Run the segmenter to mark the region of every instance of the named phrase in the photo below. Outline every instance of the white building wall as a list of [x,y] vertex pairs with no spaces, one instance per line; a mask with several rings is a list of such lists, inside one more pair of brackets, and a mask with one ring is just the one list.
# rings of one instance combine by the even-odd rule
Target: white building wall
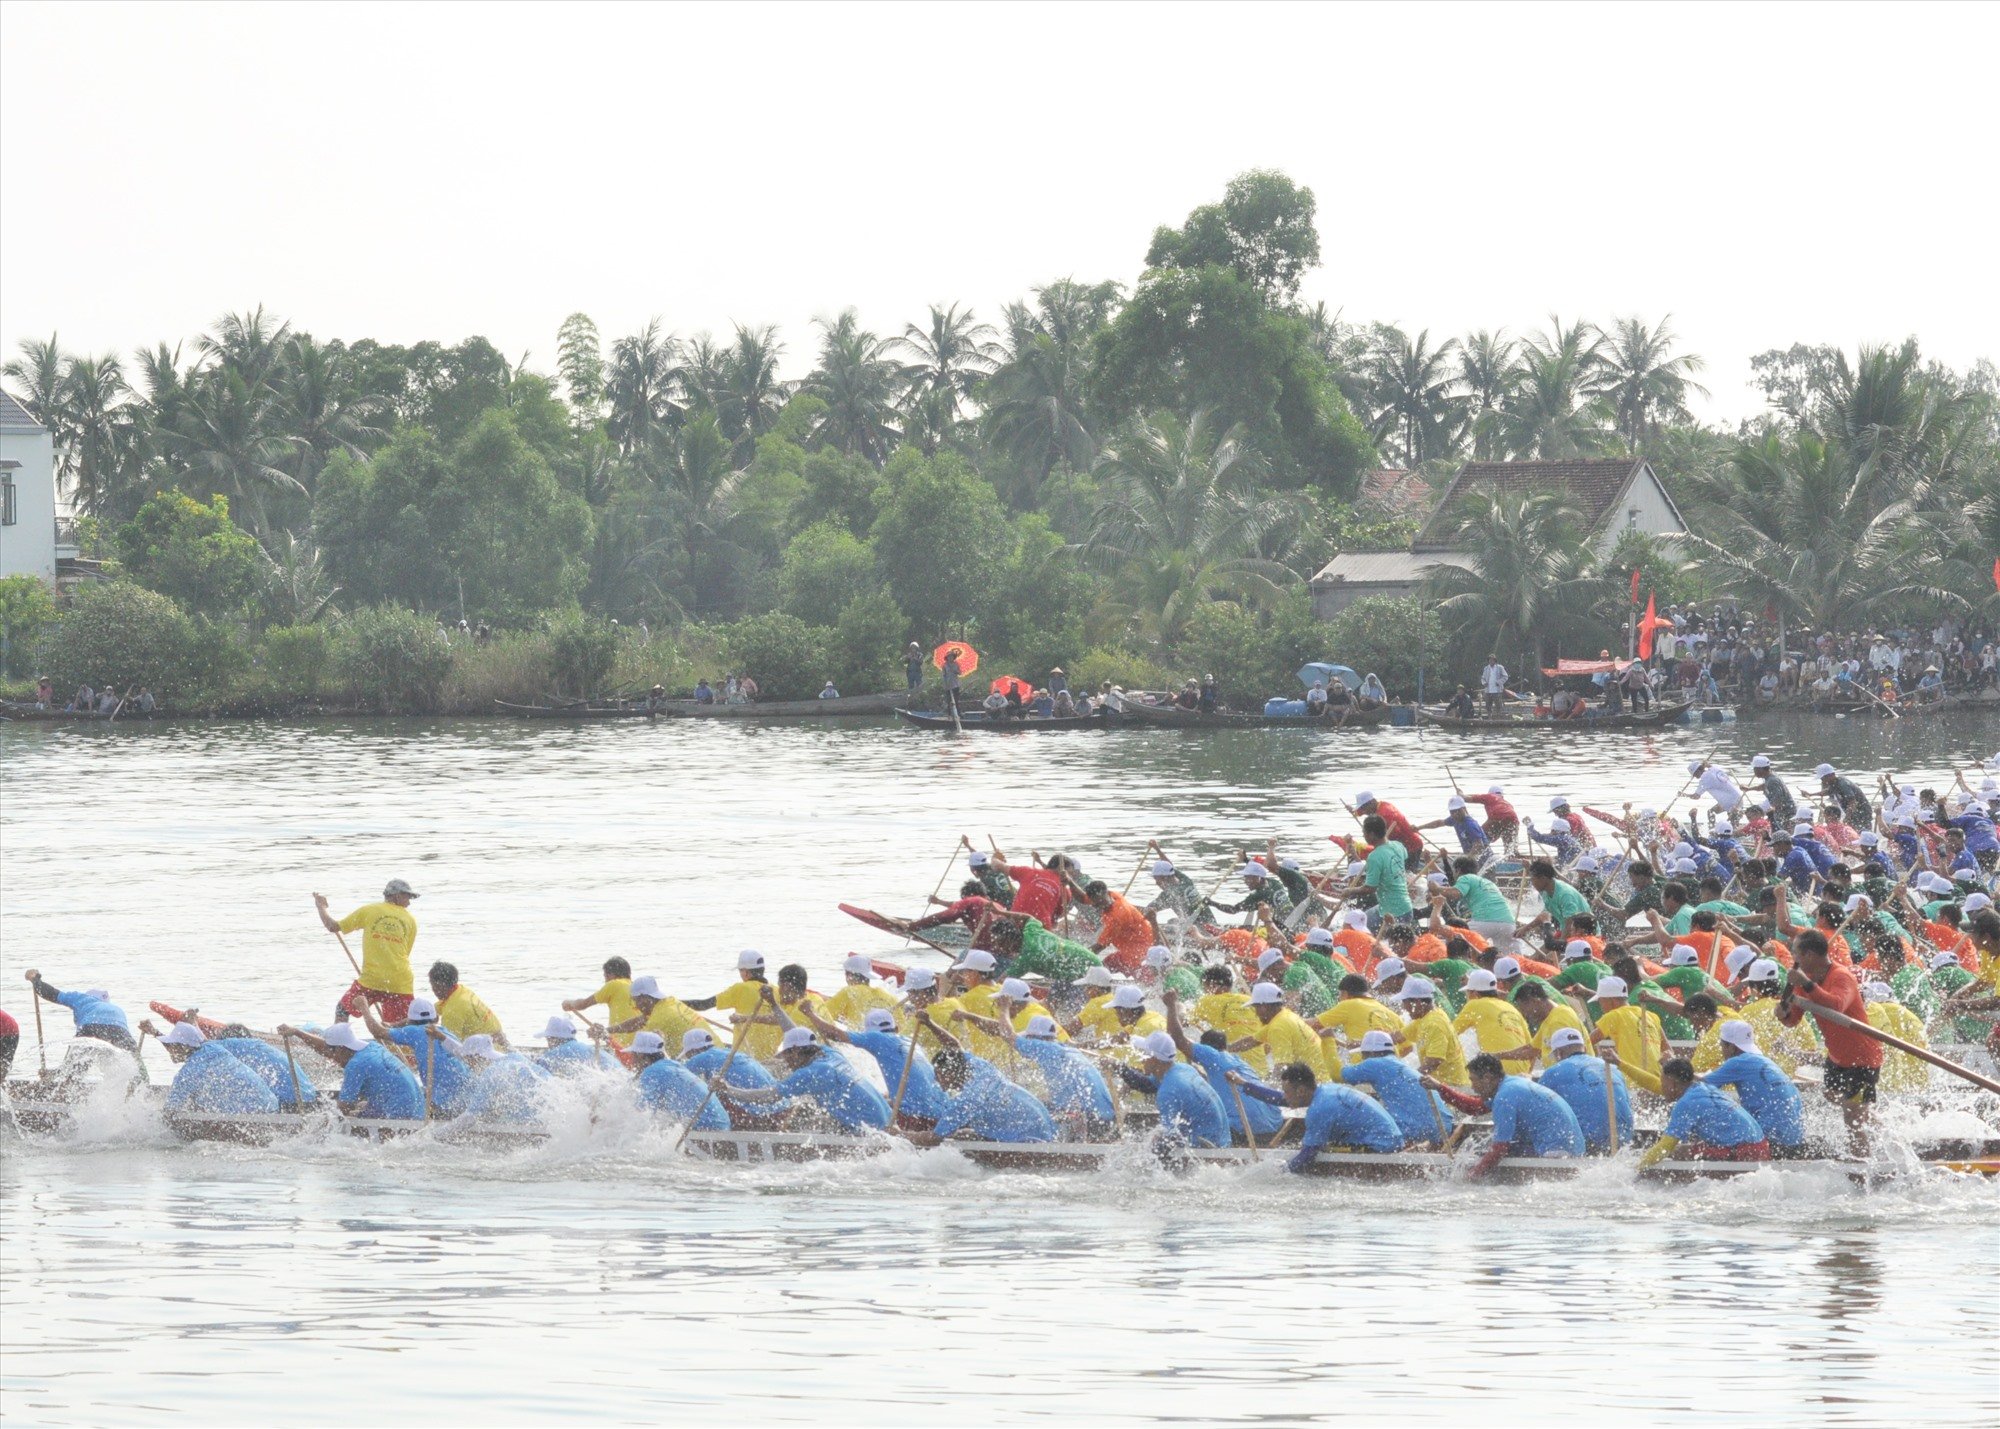
[[56,573],[55,533],[56,503],[53,443],[48,431],[0,431],[0,461],[19,461],[19,467],[8,472],[14,483],[14,522],[0,527],[0,576],[34,575],[53,583]]
[[1661,485],[1648,469],[1640,474],[1622,499],[1606,516],[1604,529],[1597,544],[1599,556],[1608,554],[1626,530],[1631,529],[1655,536],[1684,534],[1685,528]]

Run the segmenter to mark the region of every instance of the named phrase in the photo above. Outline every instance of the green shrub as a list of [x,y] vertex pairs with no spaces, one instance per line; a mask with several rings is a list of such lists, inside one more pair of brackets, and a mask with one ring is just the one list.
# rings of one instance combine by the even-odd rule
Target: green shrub
[[602,693],[616,663],[620,644],[619,629],[606,618],[577,611],[547,620],[545,627],[550,673],[557,694],[585,699]]
[[854,597],[841,610],[832,637],[833,677],[844,695],[870,694],[899,688],[907,621],[888,592],[879,590]]
[[506,632],[481,645],[462,637],[453,637],[451,672],[444,689],[443,706],[445,712],[463,714],[493,714],[495,700],[524,704],[545,704],[554,690],[549,637],[539,632]]
[[227,498],[217,494],[207,506],[181,491],[163,491],[149,498],[116,534],[117,553],[125,569],[136,581],[181,603],[188,610],[212,616],[242,611],[263,586],[265,560],[256,540],[232,521]]
[[830,672],[830,632],[825,626],[809,626],[792,615],[773,613],[740,620],[724,629],[725,646],[730,664],[738,673],[748,673],[756,679],[763,699],[805,699],[817,694]]
[[1424,667],[1429,696],[1436,699],[1435,687],[1450,676],[1444,664],[1446,641],[1439,612],[1413,598],[1378,596],[1356,601],[1324,626],[1326,657],[1355,669],[1358,673],[1377,673],[1394,699],[1415,699],[1419,664]]
[[440,709],[453,666],[452,646],[434,617],[417,614],[385,604],[352,612],[342,623],[335,653],[334,668],[357,701],[388,713],[435,713]]
[[778,573],[778,594],[783,610],[804,620],[821,620],[844,609],[851,601],[881,587],[873,553],[865,543],[840,526],[827,521],[804,529],[785,549]]
[[1146,656],[1122,649],[1095,647],[1074,660],[1066,669],[1069,686],[1075,692],[1094,692],[1106,681],[1125,689],[1136,690],[1164,690],[1177,688],[1181,680]]
[[13,667],[22,663],[44,629],[57,618],[57,607],[46,584],[33,575],[18,575],[0,579],[0,677],[5,677]]
[[318,697],[332,658],[332,641],[326,627],[316,624],[271,627],[263,633],[263,660],[266,677],[274,693],[288,697],[308,699]]
[[135,584],[120,582],[86,584],[45,634],[42,663],[64,701],[80,685],[150,688],[161,699],[190,700],[205,694],[201,671],[208,664],[197,647],[213,641],[213,634],[200,632],[175,600]]

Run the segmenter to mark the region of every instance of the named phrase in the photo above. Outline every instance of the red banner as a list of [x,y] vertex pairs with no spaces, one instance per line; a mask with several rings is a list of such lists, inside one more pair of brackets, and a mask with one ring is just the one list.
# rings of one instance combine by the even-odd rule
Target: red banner
[[1641,579],[1641,572],[1637,567],[1631,570],[1628,600],[1635,605],[1638,599]]
[[1638,655],[1641,660],[1650,660],[1656,630],[1663,626],[1671,625],[1671,621],[1659,618],[1656,614],[1654,594],[1649,591],[1645,615],[1638,623],[1639,636]]

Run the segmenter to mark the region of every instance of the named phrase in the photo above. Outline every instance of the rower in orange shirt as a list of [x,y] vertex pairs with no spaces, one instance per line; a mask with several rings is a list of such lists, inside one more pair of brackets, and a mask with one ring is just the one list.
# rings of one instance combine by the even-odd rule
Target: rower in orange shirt
[[1334,943],[1348,964],[1355,972],[1372,979],[1374,967],[1382,955],[1372,934],[1368,932],[1366,912],[1351,907],[1340,915],[1340,928],[1334,934]]
[[1101,931],[1091,950],[1104,953],[1104,963],[1127,977],[1136,975],[1154,941],[1153,929],[1143,911],[1121,895],[1111,891],[1102,880],[1093,880],[1084,887],[1085,896],[1100,915]]

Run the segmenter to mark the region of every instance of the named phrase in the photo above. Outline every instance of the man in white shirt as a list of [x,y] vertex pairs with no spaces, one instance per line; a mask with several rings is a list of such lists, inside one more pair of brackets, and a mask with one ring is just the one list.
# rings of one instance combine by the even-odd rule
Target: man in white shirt
[[1481,684],[1486,710],[1490,714],[1498,711],[1507,688],[1509,673],[1495,655],[1490,657],[1481,674]]
[[1721,767],[1698,760],[1690,763],[1688,767],[1690,776],[1696,779],[1698,797],[1704,794],[1713,801],[1718,811],[1733,814],[1741,804],[1743,797],[1742,789]]

